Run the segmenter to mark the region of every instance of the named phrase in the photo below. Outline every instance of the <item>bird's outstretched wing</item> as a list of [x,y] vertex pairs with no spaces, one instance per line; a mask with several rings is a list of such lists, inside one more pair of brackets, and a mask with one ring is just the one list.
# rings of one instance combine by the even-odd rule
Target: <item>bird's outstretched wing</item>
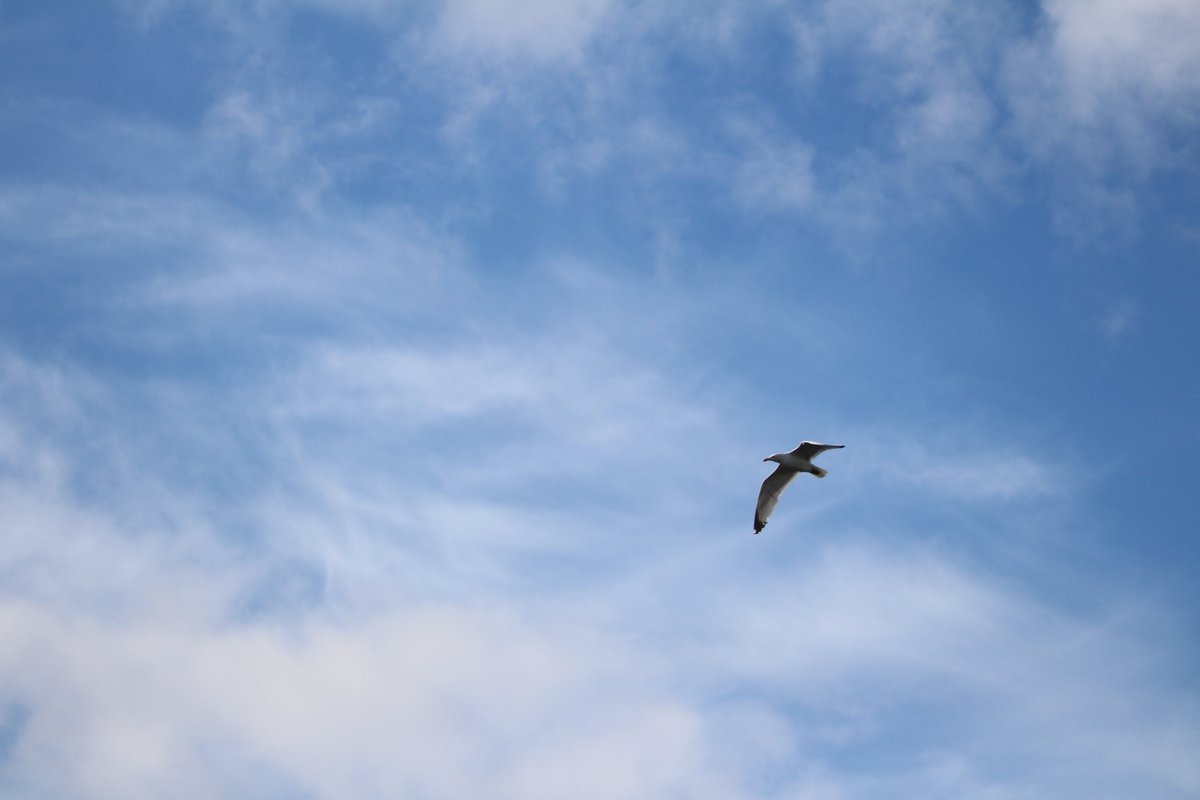
[[799,473],[780,464],[763,482],[758,499],[756,509],[754,527],[755,534],[759,533],[763,528],[777,504],[781,495],[791,481]]
[[844,447],[844,445],[825,444],[805,441],[793,450],[791,454],[808,460],[825,451],[831,449],[839,449]]

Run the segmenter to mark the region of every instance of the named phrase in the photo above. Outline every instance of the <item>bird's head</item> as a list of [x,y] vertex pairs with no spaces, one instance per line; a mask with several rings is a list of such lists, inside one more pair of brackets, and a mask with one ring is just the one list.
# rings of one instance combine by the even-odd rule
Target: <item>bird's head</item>
[[777,453],[768,456],[762,460],[765,462],[775,462],[780,463],[781,457],[782,459],[782,454]]

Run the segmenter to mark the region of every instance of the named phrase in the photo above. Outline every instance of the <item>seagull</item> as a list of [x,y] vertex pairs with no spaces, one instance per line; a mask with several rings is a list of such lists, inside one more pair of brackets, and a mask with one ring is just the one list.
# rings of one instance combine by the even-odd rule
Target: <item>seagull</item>
[[803,441],[790,453],[778,453],[770,455],[762,460],[778,462],[779,466],[765,479],[760,490],[755,514],[754,531],[756,535],[764,528],[783,492],[795,476],[801,472],[808,472],[821,479],[827,475],[827,470],[813,465],[810,460],[828,449],[841,449],[844,445],[825,444]]

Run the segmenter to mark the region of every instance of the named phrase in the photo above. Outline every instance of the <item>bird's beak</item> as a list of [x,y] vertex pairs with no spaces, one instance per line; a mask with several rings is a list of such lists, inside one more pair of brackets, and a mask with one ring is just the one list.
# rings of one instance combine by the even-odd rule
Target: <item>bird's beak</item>
[[769,461],[772,459],[769,457],[767,457],[762,460],[765,462]]

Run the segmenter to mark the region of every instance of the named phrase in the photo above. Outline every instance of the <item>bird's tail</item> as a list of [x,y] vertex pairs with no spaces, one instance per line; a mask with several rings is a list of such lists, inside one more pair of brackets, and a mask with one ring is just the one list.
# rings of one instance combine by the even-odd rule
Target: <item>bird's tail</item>
[[828,474],[827,470],[817,466],[813,465],[813,474],[818,478],[824,478]]

